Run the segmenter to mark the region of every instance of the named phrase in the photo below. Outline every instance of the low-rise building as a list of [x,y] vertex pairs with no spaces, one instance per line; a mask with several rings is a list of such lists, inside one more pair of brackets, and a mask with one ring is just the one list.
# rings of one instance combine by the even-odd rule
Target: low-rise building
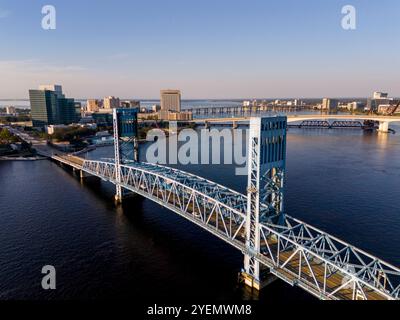
[[153,113],[159,112],[161,110],[161,106],[156,104],[154,105],[153,105],[151,109]]
[[391,110],[393,106],[390,104],[382,104],[378,106],[378,113],[387,114],[390,110],[391,112]]
[[50,126],[46,126],[46,133],[50,135],[52,135],[58,130],[65,129],[69,127],[66,125],[48,125]]
[[322,102],[322,106],[321,109],[325,111],[329,111],[333,112],[337,111],[339,105],[339,101],[335,99],[325,98],[324,98]]
[[98,125],[104,125],[109,126],[113,125],[113,109],[100,109],[99,111],[94,113],[91,115],[93,119],[97,124]]
[[84,124],[80,123],[79,126],[83,128],[87,128],[89,129],[96,130],[97,128],[97,124],[95,123],[88,123]]
[[350,111],[361,111],[363,110],[365,106],[364,103],[360,102],[352,102],[347,104],[347,109]]
[[140,101],[136,100],[125,100],[127,101],[122,101],[121,103],[121,107],[124,108],[140,108],[141,105]]
[[162,110],[158,113],[158,118],[159,120],[174,121],[189,121],[193,120],[193,116],[192,112],[174,112]]
[[16,115],[16,108],[12,106],[6,106],[6,114],[9,115]]
[[250,107],[251,103],[251,101],[243,101],[243,107]]

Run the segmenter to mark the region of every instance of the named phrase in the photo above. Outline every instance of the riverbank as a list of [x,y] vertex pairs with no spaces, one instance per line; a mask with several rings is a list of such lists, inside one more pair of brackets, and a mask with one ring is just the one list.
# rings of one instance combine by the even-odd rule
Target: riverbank
[[39,156],[31,157],[18,157],[6,156],[2,156],[1,158],[0,156],[0,161],[32,161],[45,160],[48,158]]

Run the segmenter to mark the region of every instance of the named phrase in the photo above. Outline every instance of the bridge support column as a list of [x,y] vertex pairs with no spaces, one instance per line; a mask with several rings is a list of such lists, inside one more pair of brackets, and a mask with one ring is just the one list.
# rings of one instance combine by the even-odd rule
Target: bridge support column
[[79,179],[82,179],[90,176],[89,174],[82,170],[74,167],[72,167],[73,173],[78,176],[81,178]]
[[132,192],[119,186],[116,186],[116,193],[114,197],[115,202],[118,206],[118,204],[122,204],[123,201],[129,198],[132,198],[138,196],[138,194],[134,192]]
[[261,119],[257,118],[252,118],[250,122],[249,151],[249,157],[248,186],[247,193],[248,197],[247,202],[246,233],[246,247],[247,251],[244,257],[244,270],[242,274],[245,284],[257,290],[260,290],[260,265],[256,257],[260,250],[259,212],[260,202],[259,194],[260,186],[260,164],[261,146],[260,142],[261,138]]
[[251,275],[246,272],[241,272],[240,275],[240,281],[241,281],[247,286],[258,291],[262,289],[263,287],[260,282],[260,281],[256,279]]
[[259,291],[263,289],[278,279],[275,275],[271,274],[268,270],[265,270],[261,272],[261,279],[257,280],[252,276],[245,272],[241,272],[239,275],[239,281],[243,283],[250,288]]
[[384,121],[380,121],[382,122],[379,122],[379,132],[388,133],[389,133],[389,122]]
[[121,182],[121,174],[120,167],[121,163],[120,144],[119,125],[118,110],[114,108],[113,113],[113,121],[114,143],[114,149],[115,169],[116,191],[115,197],[114,198],[116,203],[121,203],[122,201],[122,188],[120,184]]
[[283,188],[286,154],[286,139],[287,117],[270,117],[266,118],[251,118],[250,123],[249,137],[248,174],[247,205],[246,228],[246,251],[244,254],[244,269],[241,276],[245,284],[259,291],[265,285],[265,270],[260,270],[260,263],[258,259],[261,249],[261,240],[260,221],[278,225],[283,224],[285,220],[284,216],[283,199]]
[[[127,160],[139,161],[138,129],[137,123],[138,119],[137,111],[133,109],[121,109],[117,108],[113,110],[113,120],[114,142],[114,148],[115,170],[114,174],[116,189],[115,200],[117,203],[121,203],[123,199],[123,189],[121,185],[122,181],[122,169],[121,165]],[[131,144],[131,143],[133,143],[133,149]]]
[[116,203],[118,204],[122,203],[123,197],[122,187],[120,185],[116,185],[116,193],[114,197]]
[[82,170],[79,170],[79,175],[81,179],[82,179],[86,178],[90,176],[89,174]]

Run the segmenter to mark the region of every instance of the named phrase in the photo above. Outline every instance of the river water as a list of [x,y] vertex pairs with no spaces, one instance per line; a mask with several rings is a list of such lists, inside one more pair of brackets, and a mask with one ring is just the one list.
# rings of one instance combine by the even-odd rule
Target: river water
[[[31,162],[0,162],[0,299],[146,299],[152,301],[190,299],[239,299],[252,297],[249,291],[237,285],[237,274],[242,266],[243,258],[239,252],[184,219],[148,200],[137,198],[126,200],[122,206],[116,207],[112,200],[114,192],[113,186],[90,177],[83,182],[70,171],[48,161]],[[288,133],[286,207],[288,213],[347,241],[395,265],[400,266],[400,136],[364,132],[360,130],[290,129]],[[233,166],[185,166],[184,170],[196,173],[243,192],[246,187],[246,177],[235,177]],[[276,281],[260,293],[259,299],[268,303],[286,300],[296,301],[314,299],[307,294],[280,281]],[[57,291],[44,291],[41,287],[41,268],[45,265],[55,265],[57,272]],[[90,156],[96,158],[110,155],[112,148],[99,148]],[[400,127],[392,126],[400,133]]]

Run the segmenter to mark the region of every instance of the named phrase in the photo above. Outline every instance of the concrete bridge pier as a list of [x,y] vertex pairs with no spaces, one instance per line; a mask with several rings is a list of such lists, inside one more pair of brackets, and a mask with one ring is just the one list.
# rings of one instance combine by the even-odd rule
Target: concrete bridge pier
[[123,199],[123,191],[121,186],[120,185],[116,185],[116,193],[114,197],[114,199],[116,204],[121,204]]
[[381,121],[380,123],[379,121],[379,132],[388,133],[389,133],[389,122],[385,121]]
[[260,291],[278,279],[276,276],[271,273],[270,272],[268,268],[264,268],[266,269],[260,270],[260,279],[257,279],[251,275],[243,271],[239,274],[239,282],[243,283],[248,287],[254,290],[259,291]]
[[87,178],[87,177],[91,176],[91,175],[80,169],[73,167],[72,169],[74,174],[78,175],[81,179]]
[[242,271],[239,275],[239,282],[242,283],[243,283],[248,287],[255,290],[260,291],[261,289],[261,287],[260,280],[251,275],[244,271]]
[[81,179],[82,179],[86,178],[90,176],[91,175],[82,170],[79,170],[79,175]]
[[122,204],[123,201],[128,198],[133,198],[138,196],[138,194],[134,192],[128,191],[130,190],[125,189],[120,186],[116,186],[117,191],[114,197],[115,202],[117,205]]

